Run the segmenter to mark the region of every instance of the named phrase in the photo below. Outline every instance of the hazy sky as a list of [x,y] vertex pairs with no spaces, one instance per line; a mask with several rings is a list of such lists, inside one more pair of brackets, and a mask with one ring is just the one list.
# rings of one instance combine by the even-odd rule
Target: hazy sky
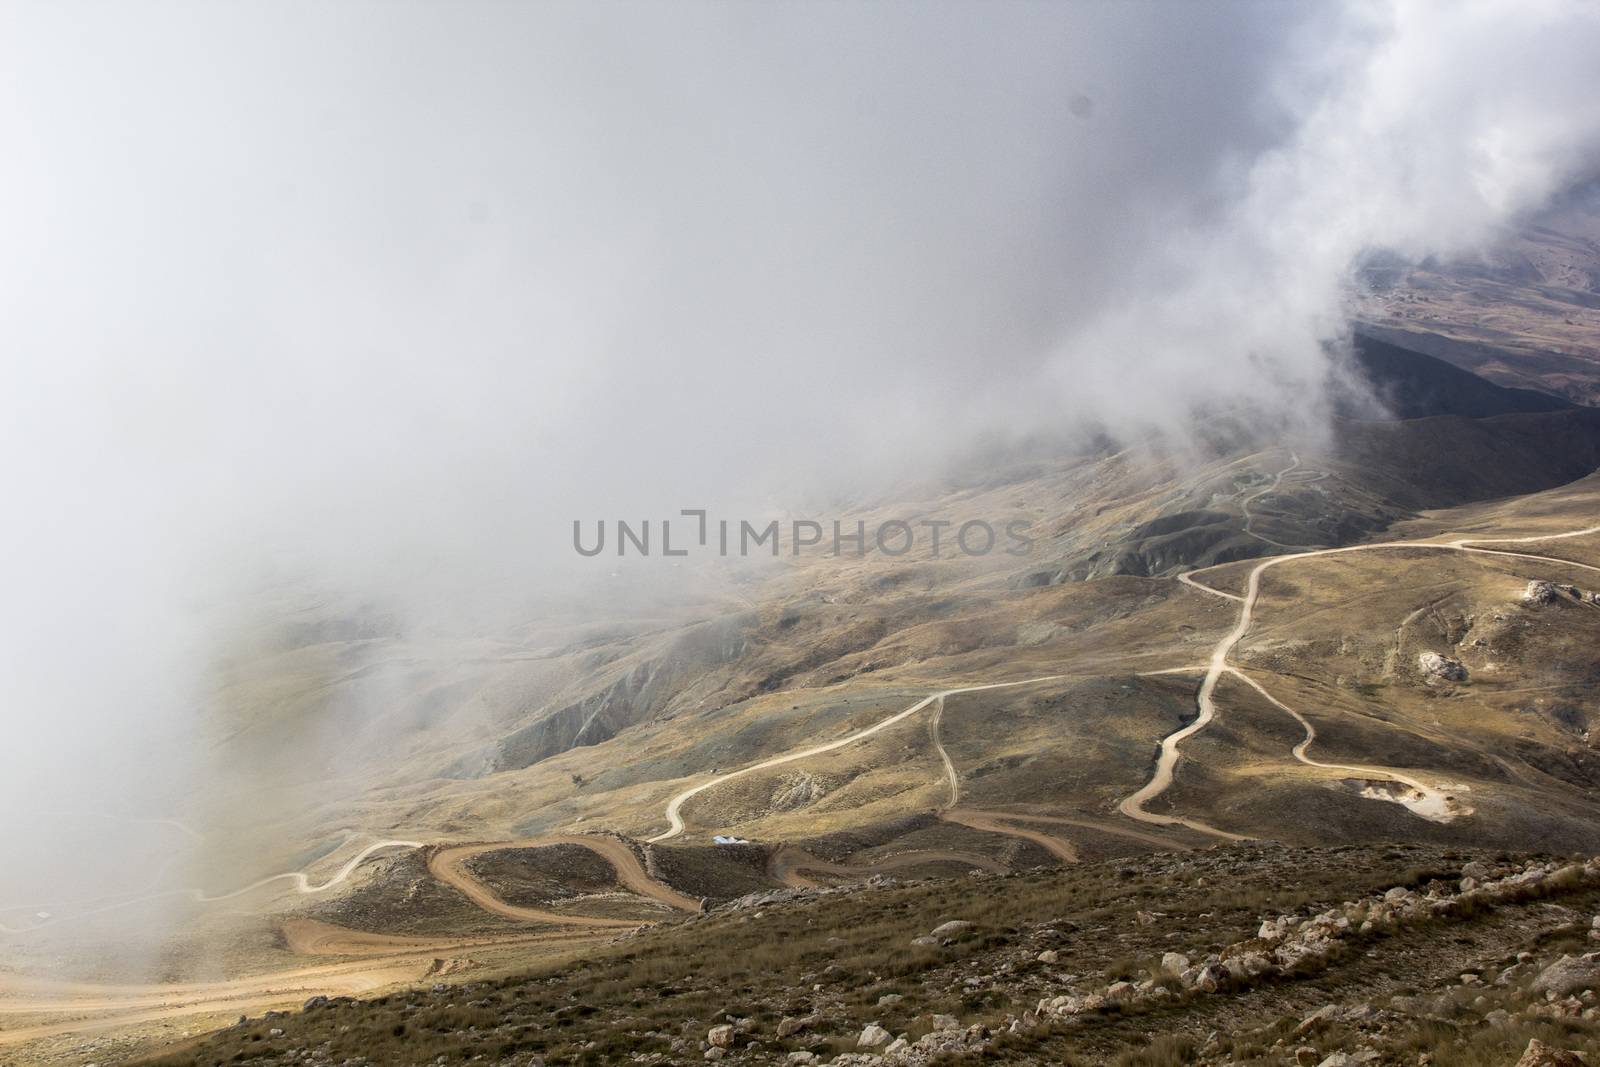
[[1600,116],[1600,7],[1580,1],[1307,4],[1075,3],[23,3],[0,3],[0,354],[5,366],[0,456],[8,506],[0,530],[4,780],[86,791],[64,754],[91,737],[114,758],[201,702],[213,635],[199,612],[268,562],[310,571],[366,596],[423,585],[458,592],[540,582],[549,559],[565,561],[571,519],[785,501],[836,478],[918,469],[984,431],[1015,433],[1098,421],[1131,437],[1159,427],[1180,435],[1191,406],[1251,395],[1270,412],[1314,413],[1322,341],[1339,333],[1339,291],[1352,256],[1376,243],[1410,252],[1460,251],[1595,167]]

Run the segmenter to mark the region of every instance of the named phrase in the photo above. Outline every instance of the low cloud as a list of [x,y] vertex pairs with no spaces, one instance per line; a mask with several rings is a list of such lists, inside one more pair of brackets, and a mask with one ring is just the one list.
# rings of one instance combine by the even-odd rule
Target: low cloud
[[0,450],[10,516],[1,528],[5,809],[18,836],[38,803],[141,809],[179,802],[197,759],[191,726],[213,698],[214,669],[275,603],[262,589],[323,587],[429,626],[491,604],[499,613],[532,611],[572,563],[571,520],[797,504],[803,495],[932,469],[979,438],[1086,429],[1183,439],[1197,413],[1247,401],[1265,421],[1311,428],[1352,260],[1375,245],[1413,256],[1470,249],[1594,168],[1600,128],[1600,15],[1585,3],[636,5],[350,4],[10,6],[0,19],[3,274],[0,337],[8,387]]

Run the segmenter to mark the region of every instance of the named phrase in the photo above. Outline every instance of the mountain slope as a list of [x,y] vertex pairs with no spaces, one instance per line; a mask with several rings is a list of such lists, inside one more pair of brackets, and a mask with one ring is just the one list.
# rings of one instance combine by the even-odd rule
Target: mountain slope
[[1541,391],[1502,386],[1432,356],[1358,333],[1353,341],[1353,363],[1358,372],[1373,387],[1376,397],[1390,417],[1402,420],[1448,415],[1476,418],[1517,413],[1558,411],[1574,407],[1571,402]]
[[1600,402],[1600,182],[1576,189],[1519,228],[1505,234],[1480,256],[1445,262],[1430,260],[1412,264],[1393,257],[1373,257],[1363,272],[1361,289],[1356,295],[1356,314],[1362,329],[1383,340],[1439,357],[1499,384],[1539,390],[1592,406]]

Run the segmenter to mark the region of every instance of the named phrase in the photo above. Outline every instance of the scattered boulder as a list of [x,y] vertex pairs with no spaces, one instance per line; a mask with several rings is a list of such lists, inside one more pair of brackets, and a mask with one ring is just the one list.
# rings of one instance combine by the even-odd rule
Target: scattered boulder
[[1464,665],[1458,661],[1446,657],[1436,652],[1429,651],[1421,653],[1418,657],[1418,667],[1427,679],[1451,682],[1465,682],[1468,678],[1468,672]]
[[857,1046],[864,1048],[878,1048],[889,1045],[893,1039],[891,1034],[880,1025],[874,1023],[866,1026],[858,1037]]
[[1577,1053],[1552,1047],[1536,1039],[1531,1039],[1523,1055],[1517,1062],[1515,1067],[1585,1067],[1585,1060]]
[[1559,597],[1560,593],[1555,583],[1539,580],[1530,580],[1525,588],[1521,598],[1524,603],[1535,605],[1545,605],[1555,602]]
[[1036,958],[1038,962],[1052,965],[1059,962],[1059,953],[1055,950],[1051,949],[1040,952]]
[[1193,988],[1206,993],[1215,993],[1222,987],[1227,978],[1226,972],[1219,965],[1213,964],[1208,964],[1200,969],[1193,982]]
[[1243,971],[1246,977],[1255,978],[1267,973],[1272,970],[1273,965],[1271,959],[1263,953],[1249,952],[1228,961],[1232,964],[1237,964]]
[[961,1024],[956,1017],[945,1014],[934,1014],[931,1019],[932,1029],[937,1032],[961,1030]]
[[1303,1019],[1296,1029],[1295,1034],[1304,1036],[1323,1025],[1337,1021],[1343,1016],[1341,1010],[1337,1005],[1329,1004],[1320,1008]]
[[1163,971],[1173,975],[1180,975],[1190,967],[1189,957],[1176,952],[1168,952],[1163,954],[1161,964]]
[[1557,996],[1564,996],[1588,989],[1600,989],[1600,954],[1591,953],[1581,957],[1564,956],[1541,972],[1533,981],[1530,987],[1536,993],[1553,993]]
[[732,1024],[720,1024],[709,1029],[707,1036],[707,1041],[714,1048],[729,1048],[733,1046],[735,1030]]

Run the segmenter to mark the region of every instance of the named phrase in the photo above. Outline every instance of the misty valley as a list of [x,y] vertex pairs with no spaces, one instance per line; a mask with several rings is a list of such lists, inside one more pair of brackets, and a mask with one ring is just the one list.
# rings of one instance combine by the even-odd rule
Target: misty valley
[[626,1064],[1155,1067],[1567,1067],[1600,1063],[1600,109],[1600,11],[1580,0],[853,4],[408,2],[56,5],[1,1],[5,400],[0,782],[0,1065],[24,1067],[542,1067]]

